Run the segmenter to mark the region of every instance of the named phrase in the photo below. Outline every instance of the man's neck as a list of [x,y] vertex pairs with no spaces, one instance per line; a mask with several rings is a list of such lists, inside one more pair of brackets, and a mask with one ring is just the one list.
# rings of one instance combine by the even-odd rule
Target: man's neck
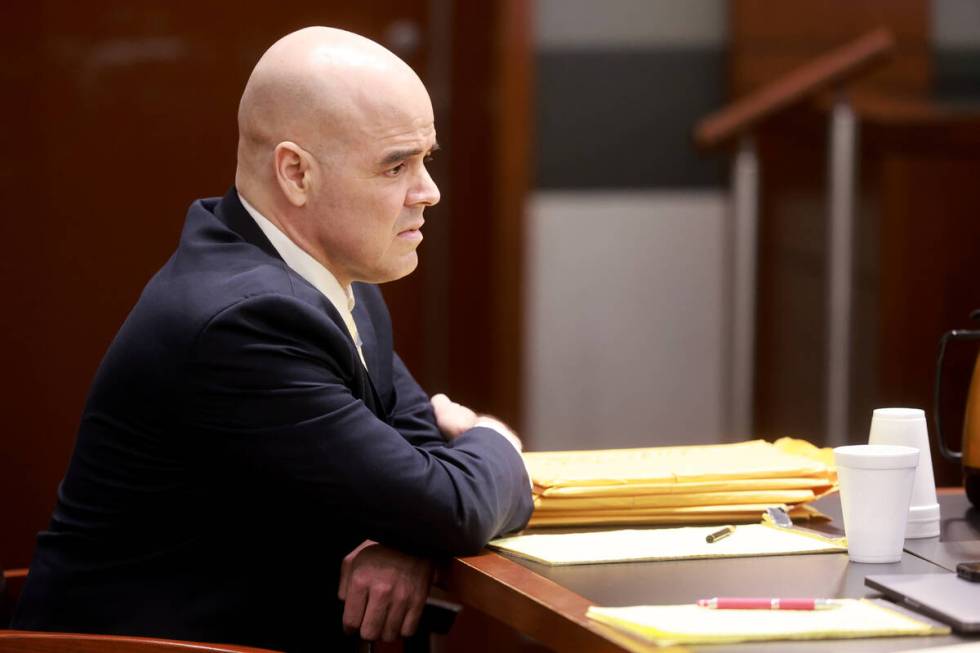
[[279,232],[286,236],[293,245],[297,247],[314,260],[334,277],[340,285],[349,295],[352,281],[337,273],[324,257],[318,256],[308,244],[291,227],[290,221],[281,217],[281,213],[275,208],[272,202],[268,202],[263,194],[255,192],[251,189],[244,191],[238,187],[239,199],[253,218],[257,215],[273,225]]

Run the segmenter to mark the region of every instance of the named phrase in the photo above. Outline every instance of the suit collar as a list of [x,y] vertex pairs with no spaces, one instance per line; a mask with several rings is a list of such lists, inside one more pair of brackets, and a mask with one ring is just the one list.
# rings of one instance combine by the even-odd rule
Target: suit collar
[[248,242],[258,247],[267,254],[277,259],[282,259],[275,248],[240,202],[237,188],[233,185],[216,206],[214,212],[215,216],[231,229]]

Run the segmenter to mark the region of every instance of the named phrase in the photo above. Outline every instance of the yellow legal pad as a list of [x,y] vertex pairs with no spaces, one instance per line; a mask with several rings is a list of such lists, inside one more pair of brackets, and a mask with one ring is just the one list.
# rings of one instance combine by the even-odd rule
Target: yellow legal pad
[[840,607],[826,610],[724,610],[705,608],[692,604],[609,608],[592,606],[587,610],[587,616],[636,638],[660,646],[735,643],[749,641],[827,639],[949,634],[950,629],[865,599],[839,599]]
[[639,561],[654,561],[705,558],[735,557],[846,552],[846,541],[842,538],[829,538],[813,533],[760,524],[737,526],[731,535],[710,544],[706,542],[706,536],[716,531],[716,527],[693,527],[633,530],[618,530],[576,533],[555,533],[529,534],[496,539],[489,543],[489,547],[549,565],[568,565]]
[[836,489],[836,475],[828,452],[801,440],[783,438],[774,443],[759,440],[730,444],[581,451],[529,452],[524,455],[533,481],[535,510],[529,526],[634,525],[680,523],[707,523],[756,522],[767,506],[786,506],[793,517],[805,518],[813,512],[805,509],[806,504]]

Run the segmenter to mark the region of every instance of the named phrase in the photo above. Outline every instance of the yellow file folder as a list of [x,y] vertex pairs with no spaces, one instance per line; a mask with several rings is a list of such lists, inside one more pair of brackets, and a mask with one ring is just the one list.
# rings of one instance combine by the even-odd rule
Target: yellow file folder
[[797,610],[729,610],[704,608],[694,604],[608,608],[592,606],[587,610],[587,616],[641,640],[661,646],[732,643],[752,641],[859,638],[913,635],[948,634],[951,629],[886,606],[883,602],[842,598],[837,609],[803,611]]
[[711,481],[668,481],[636,482],[627,484],[609,485],[557,486],[543,487],[540,496],[549,497],[570,497],[574,498],[589,497],[663,495],[732,491],[809,489],[819,496],[827,492],[834,483],[826,478],[790,477],[788,478],[762,478],[740,479],[736,478]]
[[[821,457],[820,450],[804,442],[784,438],[774,443],[758,440],[729,444],[576,451],[526,452],[524,456],[536,486],[542,488],[576,486],[602,486],[636,484],[693,482],[759,478],[815,478],[831,480],[831,469]],[[816,457],[804,455],[809,446]]]
[[535,497],[535,507],[540,513],[589,510],[623,510],[649,508],[696,506],[713,506],[759,504],[771,505],[808,502],[815,499],[814,491],[807,489],[776,489],[772,490],[742,490],[722,492],[704,492],[677,494],[650,494],[623,496],[565,497],[561,498],[547,497]]

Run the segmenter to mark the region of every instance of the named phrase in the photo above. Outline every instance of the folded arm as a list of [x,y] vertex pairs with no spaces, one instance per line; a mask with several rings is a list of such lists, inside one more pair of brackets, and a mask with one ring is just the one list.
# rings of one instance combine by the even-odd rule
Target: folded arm
[[532,509],[524,464],[513,446],[488,428],[472,428],[440,446],[434,446],[438,428],[431,425],[417,397],[403,404],[414,408],[396,411],[393,426],[378,418],[351,390],[353,369],[344,333],[320,311],[298,300],[280,295],[262,295],[243,300],[216,315],[199,336],[193,361],[194,423],[188,426],[210,442],[222,459],[238,464],[265,481],[279,483],[321,507],[326,514],[348,520],[348,529],[404,551],[430,555],[456,555],[476,552],[494,535],[524,527]]

